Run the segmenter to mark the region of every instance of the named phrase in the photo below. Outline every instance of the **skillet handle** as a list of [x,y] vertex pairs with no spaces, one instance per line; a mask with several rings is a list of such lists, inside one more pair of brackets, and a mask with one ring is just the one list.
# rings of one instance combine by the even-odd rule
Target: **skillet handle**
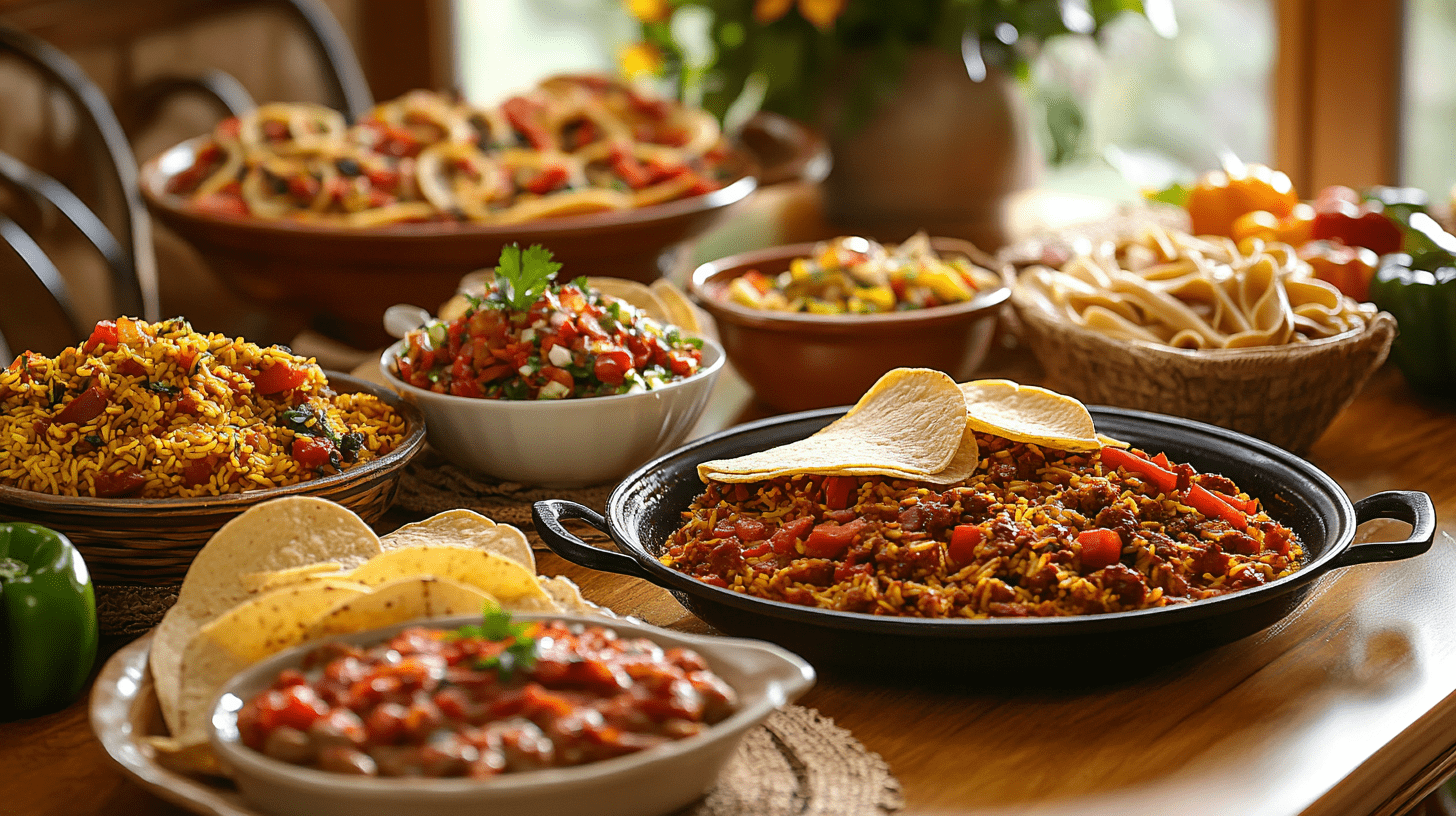
[[1424,553],[1431,548],[1436,528],[1436,513],[1429,494],[1417,491],[1386,491],[1369,496],[1355,503],[1354,507],[1357,524],[1379,518],[1389,518],[1405,521],[1413,526],[1409,539],[1397,542],[1373,542],[1353,545],[1333,561],[1330,568],[1335,569],[1366,563],[1400,560]]
[[591,546],[574,535],[562,523],[562,519],[577,519],[585,522],[604,534],[611,535],[608,523],[602,515],[583,505],[565,500],[554,499],[534,502],[532,514],[535,529],[547,546],[557,555],[580,566],[650,580],[655,578],[629,556]]

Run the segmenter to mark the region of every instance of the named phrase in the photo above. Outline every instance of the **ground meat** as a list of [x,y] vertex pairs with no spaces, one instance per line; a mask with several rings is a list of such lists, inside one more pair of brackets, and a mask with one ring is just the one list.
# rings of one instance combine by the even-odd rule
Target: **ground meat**
[[1138,518],[1131,511],[1120,505],[1106,507],[1099,511],[1094,521],[1095,526],[1109,529],[1117,532],[1124,542],[1132,541],[1135,537],[1139,530]]
[[1148,588],[1141,575],[1136,571],[1122,564],[1113,564],[1096,573],[1093,580],[1117,596],[1123,608],[1137,608],[1142,604],[1147,592]]
[[1084,515],[1093,516],[1118,499],[1120,493],[1107,479],[1091,478],[1084,478],[1079,486],[1064,494],[1063,502],[1069,507],[1080,510]]
[[1191,481],[1209,490],[1231,496],[1235,496],[1240,492],[1236,484],[1230,479],[1218,474],[1205,473],[1192,476]]

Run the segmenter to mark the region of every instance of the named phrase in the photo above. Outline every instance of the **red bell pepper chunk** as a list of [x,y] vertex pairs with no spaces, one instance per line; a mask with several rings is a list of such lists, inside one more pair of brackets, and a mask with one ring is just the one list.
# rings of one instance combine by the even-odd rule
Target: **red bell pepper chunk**
[[1187,497],[1187,504],[1207,517],[1223,519],[1236,528],[1241,529],[1247,527],[1247,516],[1236,509],[1213,493],[1196,484],[1189,486]]
[[1159,452],[1156,456],[1152,457],[1151,461],[1156,464],[1165,469],[1172,470],[1172,464],[1164,452]]
[[829,476],[824,480],[825,504],[832,510],[841,510],[846,509],[852,504],[850,500],[857,486],[857,478],[850,476]]
[[842,525],[832,522],[826,522],[815,527],[804,544],[805,554],[812,557],[831,558],[843,555],[867,524],[865,519],[859,518],[847,524]]
[[777,554],[784,555],[793,554],[796,542],[810,532],[813,525],[813,519],[806,516],[787,523],[781,527],[769,538],[769,544]]
[[1122,541],[1120,536],[1116,531],[1104,528],[1096,528],[1080,533],[1077,537],[1077,541],[1081,547],[1081,559],[1083,574],[1094,572],[1116,563],[1121,558]]
[[295,367],[287,363],[277,363],[259,372],[253,379],[256,392],[265,395],[279,393],[295,389],[303,385],[307,378],[307,373],[304,369]]
[[525,182],[524,186],[529,192],[540,195],[548,194],[566,185],[569,180],[569,173],[566,168],[559,165],[552,165],[544,168],[529,180]]
[[1153,462],[1118,448],[1104,447],[1100,453],[1101,460],[1110,468],[1120,468],[1143,476],[1165,494],[1173,493],[1176,489],[1178,481],[1177,474]]
[[1353,205],[1346,201],[1336,201],[1317,211],[1311,229],[1311,240],[1336,240],[1350,246],[1365,247],[1380,255],[1398,252],[1402,247],[1403,235],[1399,227],[1379,210],[1375,210],[1367,204]]
[[146,476],[134,467],[129,467],[117,473],[107,472],[98,473],[95,478],[95,489],[97,497],[103,498],[124,496],[141,488],[146,482]]
[[119,343],[116,322],[107,320],[98,322],[92,334],[85,345],[84,350],[89,351],[98,346],[103,347],[114,347]]
[[954,528],[948,548],[948,554],[952,562],[958,566],[963,566],[972,562],[975,557],[975,549],[983,539],[983,533],[979,526],[973,525],[959,525]]
[[69,423],[84,424],[102,413],[109,399],[109,393],[98,386],[93,385],[69,402],[52,420],[56,424],[65,424]]
[[511,127],[527,139],[535,149],[543,150],[555,147],[551,136],[538,120],[540,108],[537,104],[526,98],[518,96],[506,100],[500,108]]

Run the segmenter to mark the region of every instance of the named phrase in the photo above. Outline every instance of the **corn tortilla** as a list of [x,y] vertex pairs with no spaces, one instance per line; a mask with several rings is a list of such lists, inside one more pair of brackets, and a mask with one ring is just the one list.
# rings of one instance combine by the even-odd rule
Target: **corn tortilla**
[[907,474],[920,478],[945,471],[961,450],[966,423],[966,403],[952,378],[937,370],[899,368],[886,373],[846,415],[810,437],[773,449],[731,459],[710,461],[698,466],[700,478],[724,481],[732,475],[753,477],[737,481],[756,481],[799,473],[836,474],[849,472]]
[[1082,403],[1072,398],[1040,387],[1023,385],[1008,380],[988,379],[961,384],[969,423],[975,430],[1003,437],[1011,440],[1073,452],[1097,450],[1102,446],[1090,414]]

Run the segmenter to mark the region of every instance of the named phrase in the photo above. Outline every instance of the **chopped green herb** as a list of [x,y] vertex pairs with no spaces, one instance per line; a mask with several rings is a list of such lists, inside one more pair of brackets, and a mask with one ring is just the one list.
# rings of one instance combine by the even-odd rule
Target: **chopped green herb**
[[174,396],[179,393],[180,389],[175,386],[160,382],[149,382],[148,389],[154,392]]
[[497,669],[502,679],[508,679],[517,668],[527,670],[534,664],[536,657],[536,640],[527,634],[530,629],[529,623],[513,623],[511,615],[492,602],[487,602],[483,610],[482,624],[461,626],[451,636],[457,639],[470,638],[480,638],[495,642],[511,641],[504,651],[498,655],[477,662],[475,667],[480,670]]

